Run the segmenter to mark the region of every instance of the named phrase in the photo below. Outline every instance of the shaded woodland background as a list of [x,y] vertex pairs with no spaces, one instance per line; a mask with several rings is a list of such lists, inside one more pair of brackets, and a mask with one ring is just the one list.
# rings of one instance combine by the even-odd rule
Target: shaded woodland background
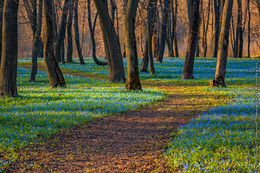
[[[250,40],[250,57],[260,57],[259,20],[259,16],[257,6],[257,0],[249,0],[249,11],[247,6],[248,0],[241,0],[242,12],[242,21],[239,23],[238,16],[238,1],[234,0],[233,15],[232,15],[230,31],[230,42],[229,46],[228,57],[236,57],[233,52],[236,52],[235,47],[239,39],[238,38],[239,26],[242,26],[243,46],[242,57],[248,57],[248,43]],[[201,19],[200,24],[199,36],[197,54],[198,57],[214,57],[215,23],[215,11],[214,0],[201,0],[200,11],[200,15]],[[176,33],[179,57],[184,57],[186,53],[186,49],[188,40],[189,30],[188,9],[186,0],[175,0],[174,6],[176,18]],[[18,53],[18,57],[32,57],[32,51],[33,35],[25,6],[24,1],[20,1],[19,7],[18,30],[19,46]],[[88,21],[88,17],[87,0],[79,1],[78,6],[79,34],[83,57],[92,57],[92,49],[91,38]],[[136,37],[138,53],[138,57],[142,59],[145,47],[147,26],[148,21],[147,16],[147,0],[140,0],[137,11],[136,24]],[[123,23],[124,13],[124,0],[115,0],[117,8],[115,12],[115,27],[117,32],[119,32],[119,37],[122,53],[124,49]],[[99,57],[105,57],[105,52],[103,42],[102,32],[100,26],[99,17],[97,17],[95,33],[96,49],[96,55]],[[54,2],[57,21],[57,28],[60,28],[62,12],[65,0],[55,0]],[[91,4],[90,8],[91,10],[92,26],[97,12],[94,2],[90,0]],[[157,11],[159,23],[162,22],[163,9],[159,0],[158,2]],[[73,40],[73,57],[77,57],[76,45],[74,39]],[[65,57],[68,47],[67,33],[64,44],[65,46]],[[156,31],[160,32],[160,26],[156,21],[154,36]],[[167,45],[166,43],[164,56],[170,56]],[[72,28],[73,39],[75,37],[74,28],[73,26]],[[111,11],[112,6],[109,0],[109,11]]]

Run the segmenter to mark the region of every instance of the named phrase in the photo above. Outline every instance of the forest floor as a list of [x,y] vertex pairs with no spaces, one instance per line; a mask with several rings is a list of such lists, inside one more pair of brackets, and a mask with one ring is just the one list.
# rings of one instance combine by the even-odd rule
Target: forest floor
[[[167,98],[150,105],[141,107],[135,110],[117,114],[113,116],[100,118],[82,126],[78,126],[51,136],[51,138],[42,143],[35,144],[24,149],[20,152],[18,161],[14,164],[10,165],[9,172],[103,172],[174,172],[174,170],[170,170],[166,160],[162,155],[167,148],[167,144],[171,139],[171,134],[177,132],[178,128],[186,123],[199,114],[208,110],[218,103],[222,103],[225,99],[210,93],[206,96],[197,92],[193,86],[178,86],[169,84],[155,83],[144,81],[142,87],[154,87],[168,94]],[[64,74],[76,75],[89,78],[104,79],[108,79],[102,77],[78,72],[74,72],[67,70],[63,70]],[[44,70],[43,65],[38,68]],[[22,66],[28,68],[28,64]]]

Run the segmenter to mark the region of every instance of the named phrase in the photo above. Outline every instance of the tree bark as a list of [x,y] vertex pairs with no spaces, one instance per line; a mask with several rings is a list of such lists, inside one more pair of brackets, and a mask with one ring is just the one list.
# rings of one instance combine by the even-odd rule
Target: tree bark
[[73,14],[74,2],[71,0],[70,3],[69,13],[67,27],[67,41],[68,39],[67,43],[68,41],[67,54],[67,61],[68,63],[72,63],[73,61],[72,57],[73,53],[73,41],[72,30],[72,26]]
[[94,62],[98,65],[103,66],[108,64],[105,62],[103,62],[99,61],[97,57],[96,56],[96,49],[95,34],[95,28],[98,15],[98,14],[97,12],[95,17],[93,26],[92,27],[91,11],[90,4],[91,6],[90,1],[91,0],[88,0],[88,6],[87,4],[88,12],[88,21],[90,33],[92,46],[92,55]]
[[149,63],[149,66],[150,74],[153,75],[155,74],[154,62],[153,53],[153,47],[152,42],[154,29],[154,25],[156,14],[157,4],[157,0],[149,0],[148,5],[147,13],[148,19],[148,24],[146,36],[146,43],[145,48],[144,55],[141,67],[141,71],[146,72],[147,72],[147,67]]
[[[35,33],[33,37],[33,42],[32,59],[32,65],[30,77],[29,81],[31,82],[35,82],[37,80],[35,80],[37,72],[37,58],[41,49],[41,37],[42,19],[42,0],[39,0],[38,8],[38,12],[36,25],[36,29]],[[37,6],[37,1],[35,0],[35,4],[33,5]]]
[[212,56],[217,57],[218,49],[219,38],[220,30],[220,12],[221,0],[214,0],[215,14],[215,26],[214,41],[214,55]]
[[193,72],[194,63],[195,57],[195,53],[197,45],[197,39],[199,27],[199,0],[194,0],[193,3],[193,16],[192,23],[189,35],[189,39],[188,41],[186,57],[184,66],[183,70],[182,79],[194,79]]
[[61,51],[62,45],[64,41],[66,29],[66,24],[68,12],[70,5],[70,0],[65,0],[64,5],[62,12],[62,16],[61,21],[59,32],[58,39],[56,46],[56,58],[58,62],[61,62]]
[[222,24],[219,43],[219,48],[217,58],[217,62],[215,76],[215,80],[217,81],[217,85],[215,86],[225,86],[225,79],[227,60],[228,46],[229,40],[229,36],[230,20],[232,15],[233,1],[234,0],[226,0],[223,11]]
[[163,17],[162,19],[161,30],[159,41],[159,50],[158,55],[156,59],[156,61],[162,63],[164,53],[165,49],[166,33],[166,28],[168,20],[169,10],[170,0],[164,0]]
[[242,48],[241,48],[243,40],[242,27],[242,7],[241,0],[237,0],[238,8],[237,24],[236,33],[235,41],[234,46],[234,56],[235,58],[242,57]]
[[4,4],[4,0],[0,0],[0,33],[1,31],[0,38],[0,66],[1,64],[1,59],[2,45],[2,31],[1,33],[2,29],[3,17],[3,10]]
[[[247,0],[247,4],[248,16],[248,47],[247,45],[248,53],[248,58],[252,57],[251,56],[250,51],[251,35],[250,37],[251,31],[251,19],[250,4],[250,0]],[[259,13],[260,15],[260,10]]]
[[78,0],[75,0],[74,15],[74,25],[75,39],[77,50],[79,58],[80,63],[81,65],[85,65],[84,58],[83,60],[82,50],[80,44],[79,34],[78,19]]
[[137,49],[136,45],[135,28],[136,13],[138,4],[138,0],[128,0],[128,1],[124,22],[124,34],[126,50],[127,64],[127,74],[126,89],[129,90],[141,90],[141,85],[139,77],[138,64]]
[[105,0],[94,0],[97,10],[99,13],[101,25],[103,31],[103,35],[107,44],[106,51],[108,67],[109,68],[110,80],[112,82],[124,82],[125,80],[124,70],[123,66],[123,62],[119,41],[115,29],[112,24],[111,20],[109,16],[108,11]]
[[53,4],[52,0],[44,0],[44,11],[43,9],[44,17],[44,28],[45,32],[44,41],[44,59],[47,73],[48,73],[49,80],[50,82],[50,86],[53,88],[60,86],[62,87],[66,87],[65,79],[64,78],[54,54],[54,30],[53,11]]
[[17,0],[5,0],[4,5],[3,14],[2,35],[2,55],[0,73],[0,97],[6,97],[4,96],[10,97],[18,95],[17,86],[17,64],[18,42],[18,30],[17,26],[18,8],[19,1]]
[[172,37],[174,49],[173,48],[174,52],[175,57],[179,57],[178,46],[177,36],[176,29],[177,23],[176,25],[177,21],[176,23],[177,16],[178,0],[173,0],[176,2],[173,5],[173,9],[174,7],[172,14],[173,15],[172,18],[173,18],[172,25]]

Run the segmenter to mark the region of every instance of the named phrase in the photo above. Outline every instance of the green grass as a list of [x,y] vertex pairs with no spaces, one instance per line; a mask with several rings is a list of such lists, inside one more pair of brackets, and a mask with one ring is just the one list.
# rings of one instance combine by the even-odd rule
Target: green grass
[[136,108],[140,106],[154,102],[165,97],[165,94],[154,89],[144,89],[143,91],[135,92],[127,92],[122,84],[112,84],[106,81],[95,80],[66,75],[65,78],[68,88],[59,88],[53,89],[49,87],[48,78],[46,72],[38,72],[37,77],[37,83],[29,83],[29,70],[21,68],[18,68],[18,85],[19,97],[0,99],[0,171],[11,163],[15,161],[17,154],[17,149],[25,147],[26,145],[41,141],[47,138],[52,134],[75,125],[79,125],[90,121],[94,118],[110,115]]
[[[172,134],[173,140],[169,144],[169,148],[164,154],[172,170],[178,170],[182,172],[253,172],[255,168],[255,151],[256,147],[255,134],[255,121],[259,122],[259,117],[255,118],[254,102],[255,98],[254,89],[255,63],[260,61],[255,59],[228,59],[226,79],[227,88],[210,88],[208,80],[214,78],[216,59],[197,58],[194,67],[194,74],[195,80],[181,80],[182,69],[184,62],[184,58],[176,59],[166,58],[162,64],[155,63],[156,73],[155,77],[145,73],[140,74],[142,81],[160,82],[166,85],[177,86],[191,86],[195,85],[198,89],[198,93],[209,93],[232,98],[227,106],[218,107],[198,116],[192,121],[180,129],[177,134]],[[78,77],[66,76],[66,81],[69,87],[65,89],[50,89],[46,73],[39,73],[37,77],[37,83],[28,83],[29,71],[24,69],[19,69],[18,83],[20,96],[15,98],[8,98],[0,101],[1,108],[0,117],[0,132],[1,130],[0,143],[1,153],[9,153],[0,162],[1,170],[16,158],[16,148],[21,148],[31,143],[38,142],[41,138],[45,139],[50,135],[58,131],[71,126],[88,122],[93,118],[128,110],[135,108],[143,104],[147,104],[163,98],[165,96],[161,92],[147,89],[141,92],[126,92],[124,88],[124,84],[111,84],[105,81],[87,79]],[[76,70],[81,72],[108,76],[107,67],[96,66],[92,59],[85,59],[86,65],[82,66],[77,63],[62,65],[62,69]],[[26,59],[19,63],[29,63]],[[185,90],[184,94],[190,93]],[[125,59],[123,64],[126,65]]]

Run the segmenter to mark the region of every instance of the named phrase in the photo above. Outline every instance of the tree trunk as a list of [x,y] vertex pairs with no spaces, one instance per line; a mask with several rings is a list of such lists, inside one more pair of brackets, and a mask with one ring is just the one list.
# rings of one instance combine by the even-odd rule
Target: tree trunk
[[[260,1],[259,0],[255,1],[257,2],[258,11],[259,15],[258,20],[260,24]],[[259,36],[260,34],[260,26],[258,30],[259,30]]]
[[3,18],[3,14],[4,0],[0,0],[0,33],[1,31],[0,38],[0,66],[1,64],[1,59],[2,45],[2,28]]
[[74,15],[74,23],[75,39],[76,45],[79,58],[80,63],[81,65],[85,65],[85,63],[83,57],[82,52],[80,44],[79,34],[78,19],[78,0],[75,0]]
[[239,36],[238,40],[239,38],[238,47],[238,57],[242,58],[243,54],[243,32],[242,19],[243,21],[242,17],[243,19],[242,10],[242,4],[241,0],[237,0],[238,4],[238,13],[239,11],[238,16],[239,20],[238,27]]
[[64,44],[65,40],[64,42],[65,38],[62,42],[61,51],[61,64],[65,64],[65,42]]
[[53,4],[52,0],[44,0],[44,11],[43,9],[44,17],[44,28],[45,32],[44,41],[44,58],[46,67],[46,71],[47,71],[50,83],[50,85],[52,88],[60,86],[62,87],[66,87],[65,80],[61,71],[59,67],[56,59],[54,53],[54,30],[53,11]]
[[126,89],[129,90],[141,90],[141,85],[139,77],[138,66],[138,62],[137,51],[135,33],[135,21],[137,8],[138,4],[138,0],[128,0],[127,8],[125,17],[124,22],[124,34],[126,50],[127,64],[127,74]]
[[74,5],[73,0],[71,0],[70,3],[69,13],[67,27],[67,41],[68,39],[67,43],[68,41],[67,54],[67,61],[68,63],[72,63],[73,61],[72,57],[73,55],[73,43],[72,28],[73,12]]
[[193,70],[195,55],[195,53],[197,45],[197,38],[199,27],[199,0],[194,0],[193,3],[193,16],[192,23],[189,35],[189,39],[188,41],[186,57],[184,66],[183,70],[182,79],[192,79],[194,78],[193,74]]
[[251,57],[250,52],[250,48],[251,38],[250,33],[251,35],[251,27],[250,29],[251,23],[251,19],[250,4],[250,0],[247,0],[247,4],[248,16],[248,48],[247,46],[248,52],[248,58],[250,58]]
[[[241,0],[237,0],[238,6],[238,11],[237,22],[236,35],[234,45],[234,56],[235,58],[240,57],[239,52],[241,50],[239,50],[241,42],[243,40],[243,36],[241,35],[242,33],[242,9]],[[241,39],[242,36],[242,40]]]
[[176,28],[177,24],[176,25],[177,21],[176,23],[177,16],[178,0],[173,0],[176,2],[173,4],[172,19],[172,40],[174,48],[173,51],[174,49],[174,53],[175,57],[179,57],[178,47],[177,38]]
[[220,12],[221,0],[214,0],[215,14],[215,30],[214,37],[215,35],[214,40],[214,55],[212,56],[217,57],[218,49],[219,38],[220,30]]
[[204,33],[203,38],[203,49],[204,47],[203,57],[206,57],[207,53],[207,38],[209,25],[210,11],[211,5],[211,1],[209,1],[208,4],[207,17],[207,21],[203,20],[204,23],[206,22],[203,27],[204,32],[202,33]]
[[[37,72],[37,58],[41,48],[41,37],[42,19],[42,0],[39,0],[38,8],[38,12],[36,26],[36,31],[33,37],[33,42],[32,59],[32,67],[29,81],[31,82],[35,82],[37,80],[35,80]],[[35,6],[37,5],[37,1],[35,1]]]
[[61,21],[59,32],[58,39],[56,46],[56,58],[58,62],[61,62],[61,52],[62,44],[64,41],[66,29],[66,24],[68,12],[70,5],[70,0],[65,0],[64,5],[62,12],[62,16]]
[[4,96],[10,97],[18,95],[17,86],[17,64],[18,42],[18,32],[17,25],[18,7],[19,1],[17,0],[5,0],[4,5],[3,14],[2,35],[2,55],[0,73],[0,97],[6,97]]
[[146,39],[145,47],[143,55],[142,64],[141,62],[140,72],[143,72],[148,73],[148,68],[147,70],[148,66],[148,61],[149,63],[148,56],[148,35]]
[[111,20],[109,16],[108,11],[105,0],[94,0],[97,10],[99,13],[101,25],[103,32],[105,40],[106,38],[107,44],[107,50],[106,52],[107,56],[107,60],[110,76],[110,81],[113,82],[124,82],[125,80],[124,70],[123,66],[123,62],[119,41],[115,29],[112,24]]
[[223,11],[222,24],[219,43],[219,48],[217,58],[217,63],[216,67],[215,78],[213,81],[215,80],[215,85],[212,86],[226,86],[225,83],[225,77],[227,61],[228,46],[229,40],[229,36],[230,20],[232,15],[233,1],[234,0],[226,0]]
[[162,63],[162,61],[165,49],[166,33],[166,28],[168,20],[169,10],[170,0],[164,0],[163,17],[162,19],[161,30],[159,41],[159,48],[158,57],[157,55],[156,61]]
[[155,74],[154,62],[153,53],[153,44],[152,42],[154,29],[154,25],[156,14],[157,4],[157,0],[149,0],[148,5],[147,13],[148,19],[148,24],[146,36],[146,40],[145,51],[143,61],[141,67],[141,71],[146,72],[147,72],[147,67],[149,62],[149,66],[150,74],[153,75]]
[[96,56],[96,50],[95,35],[95,28],[98,15],[98,14],[97,12],[95,17],[93,26],[92,27],[91,11],[90,4],[91,6],[90,1],[91,0],[88,0],[88,6],[87,4],[88,12],[88,21],[90,33],[92,46],[92,55],[94,62],[98,65],[103,66],[108,64],[105,62],[103,62],[99,61],[97,57]]

